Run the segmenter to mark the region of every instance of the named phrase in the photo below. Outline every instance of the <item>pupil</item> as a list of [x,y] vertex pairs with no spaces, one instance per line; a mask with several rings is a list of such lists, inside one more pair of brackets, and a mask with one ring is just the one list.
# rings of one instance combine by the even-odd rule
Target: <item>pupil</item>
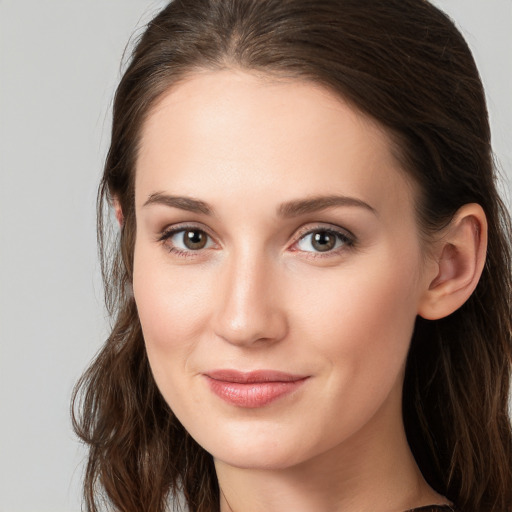
[[336,241],[334,236],[330,233],[324,231],[318,232],[314,234],[312,244],[315,249],[321,252],[324,252],[330,250],[334,247]]
[[201,231],[197,230],[187,231],[184,236],[184,245],[190,249],[199,249],[203,248],[206,244],[206,236]]

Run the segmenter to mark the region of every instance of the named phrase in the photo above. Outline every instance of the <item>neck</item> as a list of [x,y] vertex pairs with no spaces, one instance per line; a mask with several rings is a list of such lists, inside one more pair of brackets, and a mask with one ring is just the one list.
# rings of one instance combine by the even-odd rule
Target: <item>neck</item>
[[327,451],[292,467],[274,468],[237,468],[215,459],[215,465],[221,493],[220,512],[281,512],[288,509],[297,512],[317,512],[321,511],[344,512],[398,512],[431,504],[442,504],[448,502],[432,490],[424,480],[407,443],[400,412],[401,404],[399,399],[396,404],[388,404],[362,429],[349,439]]

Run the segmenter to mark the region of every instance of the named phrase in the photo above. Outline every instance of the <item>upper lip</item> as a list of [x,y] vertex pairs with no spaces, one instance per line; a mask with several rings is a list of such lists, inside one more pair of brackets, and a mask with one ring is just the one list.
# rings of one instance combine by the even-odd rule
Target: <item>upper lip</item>
[[205,375],[213,379],[221,381],[237,383],[253,383],[276,382],[293,382],[307,378],[307,375],[300,375],[292,374],[280,371],[263,369],[246,372],[232,369],[219,369],[205,372]]

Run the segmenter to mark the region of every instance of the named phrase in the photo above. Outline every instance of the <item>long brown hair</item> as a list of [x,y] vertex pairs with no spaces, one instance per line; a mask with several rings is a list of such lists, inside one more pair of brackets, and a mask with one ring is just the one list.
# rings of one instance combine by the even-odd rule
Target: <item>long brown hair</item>
[[[191,438],[160,395],[151,374],[131,286],[136,228],[134,209],[134,178],[141,127],[159,96],[195,70],[235,68],[322,84],[380,123],[394,139],[398,159],[422,192],[417,208],[418,221],[426,238],[448,223],[456,210],[466,203],[477,202],[485,209],[489,227],[489,243],[486,265],[475,293],[457,312],[437,322],[418,318],[408,357],[404,387],[403,416],[410,446],[419,466],[430,485],[466,512],[503,512],[512,508],[512,443],[508,404],[509,382],[512,354],[511,301],[511,220],[498,195],[484,94],[475,63],[464,39],[447,16],[424,0],[174,0],[148,25],[137,45],[115,95],[111,143],[98,196],[98,228],[107,306],[113,320],[112,332],[99,354],[77,384],[74,395],[74,428],[90,450],[84,486],[87,511],[97,512],[104,502],[123,512],[164,512],[171,497],[182,495],[192,512],[219,511],[219,491],[211,456]],[[119,238],[109,241],[105,216],[113,198],[119,201],[125,218]]]

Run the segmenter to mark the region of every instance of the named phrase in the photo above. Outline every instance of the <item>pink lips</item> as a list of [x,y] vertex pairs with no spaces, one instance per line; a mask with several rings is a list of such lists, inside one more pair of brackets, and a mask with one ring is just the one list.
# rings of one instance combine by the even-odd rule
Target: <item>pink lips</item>
[[248,408],[255,408],[264,406],[294,391],[303,384],[308,377],[295,375],[271,370],[260,370],[249,372],[242,372],[234,370],[214,370],[204,374],[211,390],[223,400],[233,405]]

